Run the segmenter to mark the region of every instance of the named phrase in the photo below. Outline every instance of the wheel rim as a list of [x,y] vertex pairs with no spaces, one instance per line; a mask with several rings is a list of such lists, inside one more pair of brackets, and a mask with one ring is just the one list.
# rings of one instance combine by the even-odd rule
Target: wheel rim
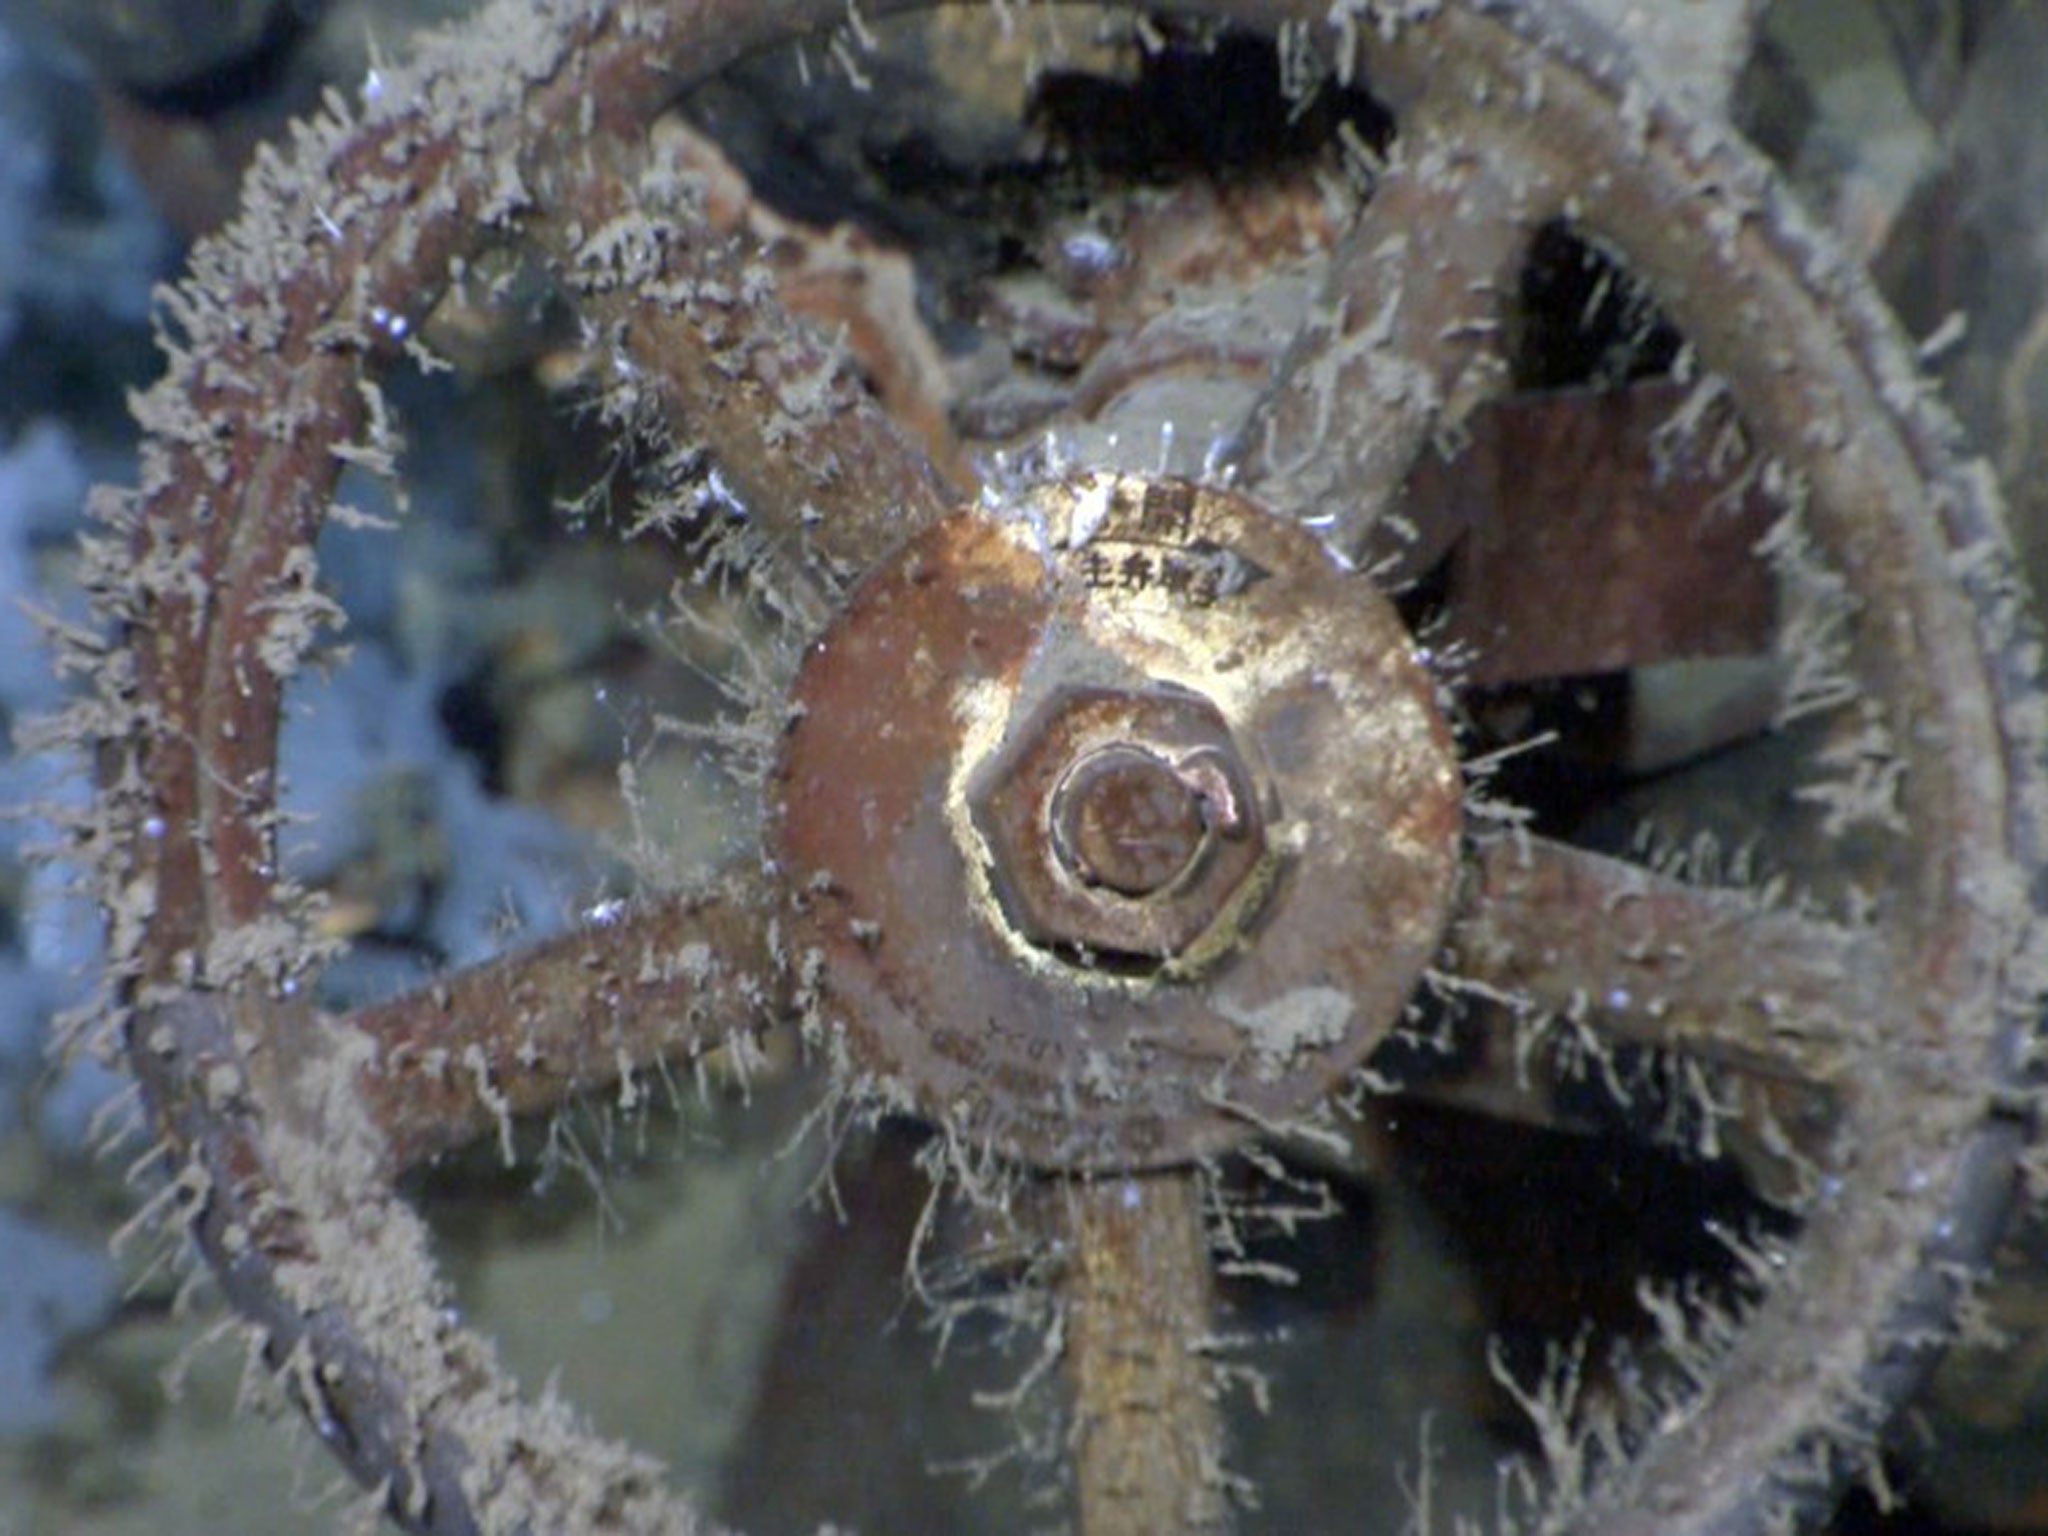
[[[407,1107],[367,1110],[353,1092],[388,1012],[337,1031],[296,1002],[301,946],[273,891],[270,818],[282,676],[323,617],[306,551],[332,488],[332,449],[355,439],[365,414],[356,369],[392,357],[476,223],[533,223],[634,358],[687,391],[729,352],[731,313],[647,335],[631,279],[659,274],[662,244],[596,247],[620,190],[605,164],[547,167],[541,147],[596,101],[608,142],[634,142],[678,84],[661,61],[685,48],[704,74],[772,38],[839,19],[819,4],[659,9],[668,55],[619,19],[554,18],[505,38],[502,57],[421,65],[438,104],[379,109],[356,135],[332,129],[300,150],[300,171],[262,174],[239,233],[209,251],[177,317],[191,348],[151,399],[144,493],[120,518],[105,608],[129,630],[88,731],[101,748],[107,884],[131,1059],[171,1144],[192,1156],[188,1214],[232,1298],[265,1328],[315,1423],[365,1481],[391,1480],[393,1511],[422,1530],[472,1530],[529,1505],[565,1528],[688,1526],[647,1463],[597,1445],[554,1413],[517,1404],[481,1344],[446,1322],[418,1235],[381,1181]],[[1209,9],[1261,26],[1289,26],[1421,120],[1497,143],[1525,128],[1529,149],[1471,174],[1516,178],[1522,228],[1562,211],[1633,260],[1776,457],[1808,482],[1804,524],[1861,603],[1845,656],[1880,699],[1881,724],[1903,766],[1892,804],[1908,829],[1903,879],[1884,904],[1888,971],[1913,998],[1896,1034],[1833,1083],[1857,1142],[1839,1202],[1806,1210],[1802,1284],[1771,1289],[1704,1389],[1625,1465],[1566,1445],[1557,1519],[1598,1531],[1759,1529],[1804,1488],[1831,1484],[1922,1365],[2005,1200],[2023,1125],[2022,1064],[2030,1031],[2039,723],[1994,500],[1914,386],[1890,320],[1743,151],[1648,100],[1601,41],[1565,20],[1496,19],[1464,8],[1383,35],[1249,0]],[[842,421],[793,411],[802,445],[865,467],[840,481],[846,517],[819,537],[818,563],[871,566],[899,536],[944,514],[942,488],[841,393]],[[753,1017],[752,995],[722,979],[779,973],[751,938],[764,896],[746,889],[671,904],[635,943],[718,941],[685,970],[696,1004],[657,1049],[688,1053]],[[1245,447],[1247,472],[1312,514],[1335,461],[1355,485],[1404,475],[1425,417],[1312,456],[1286,451],[1302,434],[1331,449],[1298,366],[1261,408],[1273,448]],[[373,1228],[406,1293],[338,1284],[324,1270],[335,1249]],[[785,338],[739,395],[790,403],[803,341]],[[1527,937],[1482,905],[1451,931],[1463,953]],[[1512,862],[1495,857],[1477,881],[1516,914],[1541,907]],[[518,178],[453,128],[465,113],[517,142]],[[564,942],[564,976],[595,955],[623,975],[619,953],[587,937]],[[309,1134],[344,1152],[321,1167],[293,1164]],[[396,212],[387,166],[407,161],[412,211]],[[1468,100],[1432,105],[1430,78],[1469,81]],[[537,1072],[531,1102],[562,1092],[574,1068]],[[1411,303],[1400,320],[1439,335],[1447,316]],[[1429,355],[1439,380],[1463,379],[1473,358]],[[1558,164],[1601,165],[1605,174],[1568,185]],[[1375,523],[1332,535],[1369,554]],[[491,1093],[524,1102],[493,1056]],[[288,406],[259,415],[242,383]],[[488,977],[457,999],[487,1012]],[[1362,293],[1384,280],[1354,251]],[[1917,1107],[1911,1125],[1885,1107],[1902,1093]],[[1415,209],[1445,193],[1417,176]],[[1453,205],[1474,191],[1461,172],[1448,179]]]

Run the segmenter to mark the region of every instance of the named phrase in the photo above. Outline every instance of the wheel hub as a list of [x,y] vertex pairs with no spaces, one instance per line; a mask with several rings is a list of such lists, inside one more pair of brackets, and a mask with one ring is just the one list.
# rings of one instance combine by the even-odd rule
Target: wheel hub
[[798,892],[796,932],[824,958],[823,1006],[863,1065],[1014,1157],[1061,1168],[1151,1167],[1205,1154],[1309,1111],[1386,1036],[1444,930],[1454,883],[1463,788],[1433,682],[1390,604],[1334,563],[1314,537],[1240,495],[1169,479],[1095,473],[1035,487],[1004,508],[949,517],[873,572],[803,666],[771,806],[772,841]]

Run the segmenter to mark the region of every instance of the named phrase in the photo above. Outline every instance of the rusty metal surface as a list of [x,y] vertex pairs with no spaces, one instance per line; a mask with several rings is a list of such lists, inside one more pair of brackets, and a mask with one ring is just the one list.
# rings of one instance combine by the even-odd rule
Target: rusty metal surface
[[1057,693],[1010,733],[1009,744],[979,767],[967,788],[970,815],[988,850],[988,879],[1006,920],[1030,943],[1071,952],[1081,966],[1139,957],[1168,962],[1190,955],[1226,917],[1240,933],[1254,921],[1272,882],[1265,878],[1234,907],[1234,898],[1271,863],[1257,790],[1225,718],[1208,699],[1187,690],[1082,688]]
[[[1233,496],[1173,483],[1085,475],[940,522],[882,561],[808,659],[772,808],[803,970],[818,960],[825,1020],[847,1026],[858,1060],[977,1145],[1050,1167],[1132,1169],[1177,1162],[1310,1112],[1398,1016],[1448,917],[1464,790],[1429,678],[1392,610],[1300,528]],[[209,249],[209,282],[186,293],[191,346],[145,407],[157,432],[103,608],[128,634],[94,720],[130,1054],[160,1132],[222,1196],[189,1212],[192,1230],[239,1305],[269,1331],[274,1365],[307,1360],[304,1407],[413,1529],[460,1531],[514,1516],[559,1526],[701,1527],[640,1461],[522,1407],[479,1342],[451,1322],[377,1160],[389,1146],[317,1065],[359,1034],[280,1000],[302,959],[256,942],[292,928],[273,881],[279,612],[313,609],[305,551],[364,416],[361,375],[384,365],[502,193],[491,133],[516,134],[520,174],[575,209],[576,178],[542,166],[589,109],[595,128],[637,134],[676,83],[652,45],[605,13],[549,33],[549,66],[497,89],[482,126],[400,114],[307,154],[357,197],[349,240],[328,245],[321,206],[271,192],[245,246]],[[2005,1190],[2019,1129],[2001,1109],[2033,1022],[2008,1012],[2039,848],[2037,743],[2019,725],[2034,656],[2003,587],[1996,507],[1956,462],[1944,420],[1915,399],[1889,322],[1854,278],[1833,270],[1747,154],[1632,90],[1617,55],[1530,17],[1448,8],[1424,25],[1353,38],[1400,109],[1446,78],[1543,87],[1480,93],[1438,122],[1497,145],[1527,134],[1578,178],[1577,215],[1636,258],[1768,446],[1810,480],[1809,532],[1863,604],[1846,651],[1899,757],[1906,852],[1877,909],[1912,997],[1872,1025],[1860,1071],[1839,1090],[1857,1145],[1838,1203],[1811,1211],[1796,1280],[1767,1291],[1697,1397],[1569,1512],[1602,1533],[1753,1530],[1782,1515],[1790,1487],[1830,1480],[1813,1455],[1816,1425],[1862,1446],[1949,1316]],[[1201,930],[1134,975],[1018,930],[990,874],[998,853],[972,813],[974,777],[1075,686],[1136,694],[1166,684],[1210,700],[1258,798],[1265,852]],[[1464,379],[1483,338],[1423,303],[1397,345],[1417,381],[1347,455],[1372,493],[1321,513],[1352,547]],[[717,33],[692,68],[839,9],[820,3],[671,9],[677,36]],[[1023,826],[1102,872],[1115,853],[1080,854],[1087,817],[1041,825]],[[1508,256],[1482,219],[1477,259],[1443,256],[1442,273],[1469,278]],[[1349,375],[1309,337],[1291,379]],[[394,1298],[366,1253],[375,1242],[420,1289]],[[879,554],[888,518],[855,516],[853,559]],[[1245,4],[1224,8],[1254,20],[1321,18],[1321,7]],[[736,315],[786,337],[786,318],[765,301]],[[1568,890],[1565,934],[1599,916]],[[513,1053],[517,1019],[482,1022]],[[788,383],[771,356],[754,385]],[[1117,1233],[1083,1259],[1112,1264]]]
[[1814,1088],[1840,1086],[1856,1069],[1863,1033],[1911,1028],[1895,1012],[1909,995],[1881,933],[1770,907],[1748,890],[1705,886],[1539,837],[1494,839],[1475,848],[1461,911],[1447,941],[1460,971],[1528,1008],[1589,1024],[1618,1039],[1654,1045]]
[[1060,1194],[1075,1257],[1066,1280],[1068,1346],[1064,1365],[1073,1390],[1077,1499],[1080,1528],[1094,1536],[1156,1536],[1165,1532],[1218,1536],[1232,1527],[1222,1472],[1222,1414],[1202,1345],[1213,1329],[1213,1284],[1198,1180],[1186,1171],[1141,1177],[1072,1180]]
[[[539,173],[552,216],[534,221],[531,236],[567,277],[585,321],[616,344],[631,370],[620,426],[635,426],[630,412],[658,411],[675,443],[716,442],[719,471],[781,589],[775,592],[799,624],[821,623],[843,575],[863,569],[951,505],[955,492],[865,387],[835,338],[804,322],[759,291],[767,253],[749,234],[697,227],[689,140],[660,132],[647,144],[612,141]],[[591,255],[592,232],[636,230],[630,254],[600,261]]]
[[[1182,1160],[1307,1112],[1389,1030],[1441,931],[1455,869],[1462,789],[1434,688],[1392,610],[1365,584],[1343,574],[1310,535],[1237,496],[1176,481],[1093,475],[1030,490],[1009,508],[947,520],[873,575],[805,663],[772,804],[775,846],[801,901],[798,932],[823,955],[827,1018],[848,1028],[861,1061],[995,1147],[1052,1167],[1144,1167]],[[1200,751],[1227,751],[1264,826],[1260,837],[1218,835],[1188,884],[1140,900],[1090,888],[1059,868],[1050,816],[1060,781],[1075,761],[1117,743],[1168,751],[1187,769]]]
[[[1413,575],[1428,567],[1448,544],[1449,528],[1414,523],[1403,516],[1398,493],[1433,438],[1455,439],[1470,411],[1506,387],[1500,312],[1538,227],[1561,210],[1566,176],[1539,135],[1494,135],[1465,114],[1457,93],[1422,93],[1390,163],[1376,169],[1375,195],[1333,252],[1321,299],[1239,433],[1231,454],[1249,484],[1278,505],[1326,530],[1332,545],[1367,566]],[[1466,60],[1472,93],[1521,89],[1504,61]]]
[[357,1071],[357,1086],[366,1110],[388,1139],[393,1171],[504,1128],[517,1116],[547,1111],[574,1096],[667,1063],[681,1063],[739,1034],[760,1031],[776,1019],[775,1000],[787,990],[765,928],[774,901],[758,888],[653,898],[591,921],[587,926],[350,1016],[349,1024],[375,1044],[374,1056]]
[[1726,397],[1711,389],[1658,381],[1617,389],[1519,397],[1473,417],[1470,442],[1449,465],[1425,453],[1408,485],[1408,509],[1421,525],[1463,530],[1450,566],[1446,639],[1470,648],[1469,682],[1485,685],[1614,671],[1682,658],[1768,652],[1777,608],[1771,575],[1757,548],[1779,512],[1760,487]]

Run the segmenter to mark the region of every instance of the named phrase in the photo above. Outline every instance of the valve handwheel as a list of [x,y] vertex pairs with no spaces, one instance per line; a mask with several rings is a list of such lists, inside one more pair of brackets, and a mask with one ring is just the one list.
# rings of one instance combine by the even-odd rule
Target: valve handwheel
[[[1065,1180],[1078,1522],[1086,1533],[1224,1528],[1215,1409],[1193,1346],[1209,1325],[1195,1161],[1320,1116],[1400,1017],[1426,966],[1607,1035],[1813,1088],[1835,1106],[1822,1163],[1736,1326],[1688,1341],[1655,1402],[1622,1402],[1615,1423],[1554,1424],[1552,1525],[1602,1535],[1760,1531],[1838,1485],[1924,1367],[1998,1226],[2031,1114],[2043,738],[2034,661],[1993,493],[1921,390],[1890,316],[1728,131],[1663,104],[1609,43],[1565,9],[1200,0],[1179,10],[1267,31],[1388,105],[1400,136],[1363,213],[1332,254],[1324,300],[1236,439],[1234,489],[1094,468],[970,499],[946,485],[751,269],[745,242],[703,233],[654,123],[680,91],[766,44],[848,22],[841,0],[524,0],[392,74],[360,122],[321,125],[253,176],[242,220],[202,250],[170,313],[184,334],[146,408],[144,479],[96,553],[116,646],[80,725],[99,753],[98,853],[115,957],[113,1011],[199,1245],[324,1439],[408,1530],[705,1530],[645,1457],[595,1439],[558,1405],[529,1401],[452,1313],[395,1173],[430,1153],[658,1058],[682,1059],[804,1009],[843,1040],[841,1084],[934,1120],[970,1148]],[[329,619],[309,553],[375,384],[484,245],[518,235],[545,251],[641,408],[710,443],[757,526],[768,580],[812,637],[771,791],[769,858],[386,1004],[333,1018],[307,1002],[317,953],[275,875],[278,709],[294,663]],[[1535,231],[1561,221],[1620,254],[1727,389],[1787,498],[1782,625],[1811,600],[1869,772],[1830,801],[1877,846],[1853,910],[1788,910],[1470,817],[1439,678],[1363,570],[1425,570],[1472,529],[1448,514],[1404,525],[1393,500],[1431,436],[1504,382],[1493,347]],[[1667,659],[1670,635],[1621,627],[1631,666]]]

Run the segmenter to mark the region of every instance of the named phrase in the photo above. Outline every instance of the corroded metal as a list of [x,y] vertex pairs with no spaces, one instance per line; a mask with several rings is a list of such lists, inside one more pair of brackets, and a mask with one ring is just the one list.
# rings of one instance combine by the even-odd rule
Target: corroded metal
[[1185,1170],[1155,1176],[1072,1180],[1060,1198],[1074,1258],[1065,1280],[1067,1350],[1065,1364],[1073,1395],[1076,1499],[1081,1529],[1093,1536],[1220,1536],[1231,1528],[1224,1468],[1218,1461],[1223,1417],[1212,1363],[1203,1352],[1212,1328],[1213,1287],[1198,1179]]
[[[972,820],[988,849],[988,878],[1006,918],[1031,944],[1067,951],[1084,968],[1095,958],[1143,957],[1167,962],[1190,954],[1221,921],[1249,924],[1270,887],[1270,879],[1232,903],[1271,861],[1257,788],[1222,715],[1207,699],[1185,690],[1078,689],[1056,694],[977,770],[967,791]],[[1212,955],[1229,946],[1211,942]]]
[[[776,794],[776,831],[800,955],[863,1066],[972,1142],[1061,1169],[1177,1163],[1300,1115],[1385,1033],[1449,911],[1461,789],[1428,678],[1391,610],[1301,530],[1221,493],[1087,475],[936,523],[933,480],[892,432],[846,432],[805,369],[822,355],[765,293],[724,290],[732,253],[675,241],[652,253],[646,291],[590,279],[612,219],[645,212],[605,155],[559,155],[586,130],[636,140],[681,85],[795,29],[843,20],[840,0],[652,1],[641,7],[524,6],[502,49],[447,49],[403,73],[366,123],[328,126],[259,177],[244,217],[171,303],[183,332],[170,377],[148,396],[143,488],[101,552],[102,612],[124,635],[84,721],[103,781],[95,822],[123,1041],[187,1200],[188,1228],[335,1451],[409,1529],[704,1529],[647,1463],[518,1398],[484,1345],[448,1314],[420,1232],[387,1181],[392,1141],[356,1092],[367,1032],[291,999],[307,959],[275,881],[276,735],[286,673],[321,614],[309,555],[344,456],[376,459],[365,390],[481,244],[524,222],[584,281],[620,369],[675,371],[648,411],[737,377],[740,415],[766,399],[791,408],[758,424],[712,413],[750,452],[782,433],[802,475],[764,478],[754,514],[794,546],[850,492],[844,559],[876,567],[808,661]],[[1368,79],[1400,115],[1456,83],[1456,104],[1414,116],[1495,147],[1439,166],[1410,154],[1379,213],[1508,214],[1392,252],[1367,223],[1333,289],[1351,309],[1303,340],[1269,407],[1275,440],[1333,444],[1368,490],[1355,507],[1304,452],[1306,506],[1348,534],[1377,528],[1407,465],[1460,393],[1483,393],[1498,269],[1539,210],[1566,212],[1632,262],[1808,497],[1801,530],[1859,606],[1836,639],[1899,773],[1891,802],[1900,848],[1869,914],[1910,997],[1843,1026],[1855,1070],[1823,1057],[1854,1150],[1833,1197],[1808,1209],[1801,1250],[1682,1404],[1597,1446],[1598,1483],[1565,1489],[1546,1519],[1609,1536],[1765,1530],[1868,1445],[1948,1324],[2009,1184],[2031,1030],[2041,793],[2032,636],[2015,615],[1994,496],[1958,462],[1947,423],[1922,401],[1891,321],[1739,145],[1648,95],[1619,52],[1567,18],[1454,4],[1382,29],[1320,1],[1222,0],[1195,9],[1297,33],[1313,57]],[[1225,721],[1261,818],[1265,863],[1190,947],[1119,971],[1021,936],[1001,903],[970,786],[1062,690],[1168,688],[1206,697]],[[1590,941],[1482,971],[1569,1001],[1612,980],[1565,970],[1638,961]],[[1599,913],[1527,886],[1490,930],[1514,948],[1581,934]],[[467,1036],[490,1070],[517,1057],[523,1033],[490,1002],[504,973],[458,988],[490,1012]],[[1386,362],[1414,381],[1383,426],[1321,420],[1354,399]],[[1090,880],[1119,856],[1087,849],[1087,796],[1054,834]],[[1802,987],[1824,982],[1795,928],[1766,926]],[[1700,995],[1680,995],[1694,1015],[1673,1046],[1726,1034]],[[1738,969],[1743,938],[1727,934],[1706,974]],[[1112,1266],[1119,1234],[1103,1230],[1082,1265]],[[1411,279],[1449,303],[1393,304]],[[1138,1439],[1100,1447],[1116,1466]]]
[[[1748,890],[1706,887],[1542,838],[1492,840],[1476,851],[1447,956],[1461,973],[1537,1011],[1596,1025],[1608,1036],[1648,1044],[1814,1088],[1838,1086],[1855,1070],[1859,1032],[1903,1030],[1898,1011],[1909,996],[1879,935],[1772,906]],[[1584,988],[1590,975],[1605,979],[1598,991]]]
[[1567,179],[1543,136],[1485,133],[1464,95],[1521,88],[1504,61],[1475,61],[1465,90],[1428,93],[1407,116],[1394,160],[1380,171],[1374,196],[1333,253],[1322,299],[1239,434],[1232,452],[1248,483],[1280,505],[1327,528],[1333,544],[1365,565],[1391,565],[1403,576],[1426,570],[1446,547],[1449,528],[1407,522],[1400,516],[1399,491],[1431,441],[1455,439],[1472,410],[1507,386],[1501,315],[1537,228],[1562,210]]
[[[1053,792],[1048,817],[1052,846],[1061,865],[1085,886],[1136,899],[1152,898],[1174,882],[1200,858],[1207,834],[1213,829],[1228,837],[1244,824],[1240,818],[1213,816],[1209,808],[1219,797],[1189,775],[1187,762],[1177,763],[1146,748],[1112,745],[1094,750],[1070,766]],[[1224,780],[1222,804],[1229,807],[1235,786],[1222,769],[1211,769],[1214,777]]]
[[371,1046],[355,1077],[366,1111],[387,1138],[394,1171],[488,1134],[509,1134],[511,1118],[549,1110],[576,1095],[695,1057],[741,1034],[755,1033],[773,1022],[783,985],[766,924],[774,898],[760,886],[730,882],[723,891],[668,895],[600,909],[579,928],[351,1016],[350,1023]]
[[[871,575],[805,663],[771,803],[774,845],[801,899],[796,931],[821,954],[827,1015],[847,1028],[861,1061],[989,1144],[1032,1162],[1065,1168],[1152,1167],[1220,1148],[1307,1111],[1388,1032],[1441,934],[1455,871],[1463,789],[1434,685],[1390,605],[1334,563],[1310,534],[1240,496],[1180,481],[1096,474],[1027,489],[1007,505],[946,520]],[[1095,752],[1149,752],[1208,805],[1200,853],[1178,880],[1144,897],[1120,895],[1076,877],[1058,857],[1054,819],[1061,784]]]
[[1660,380],[1609,390],[1576,389],[1506,401],[1473,417],[1470,445],[1450,464],[1426,453],[1409,483],[1405,511],[1419,524],[1456,543],[1448,568],[1446,642],[1462,645],[1471,659],[1461,675],[1472,684],[1493,684],[1617,671],[1674,659],[1767,653],[1777,617],[1777,595],[1759,547],[1780,511],[1758,482],[1746,438],[1724,391],[1710,382],[1687,386]]

